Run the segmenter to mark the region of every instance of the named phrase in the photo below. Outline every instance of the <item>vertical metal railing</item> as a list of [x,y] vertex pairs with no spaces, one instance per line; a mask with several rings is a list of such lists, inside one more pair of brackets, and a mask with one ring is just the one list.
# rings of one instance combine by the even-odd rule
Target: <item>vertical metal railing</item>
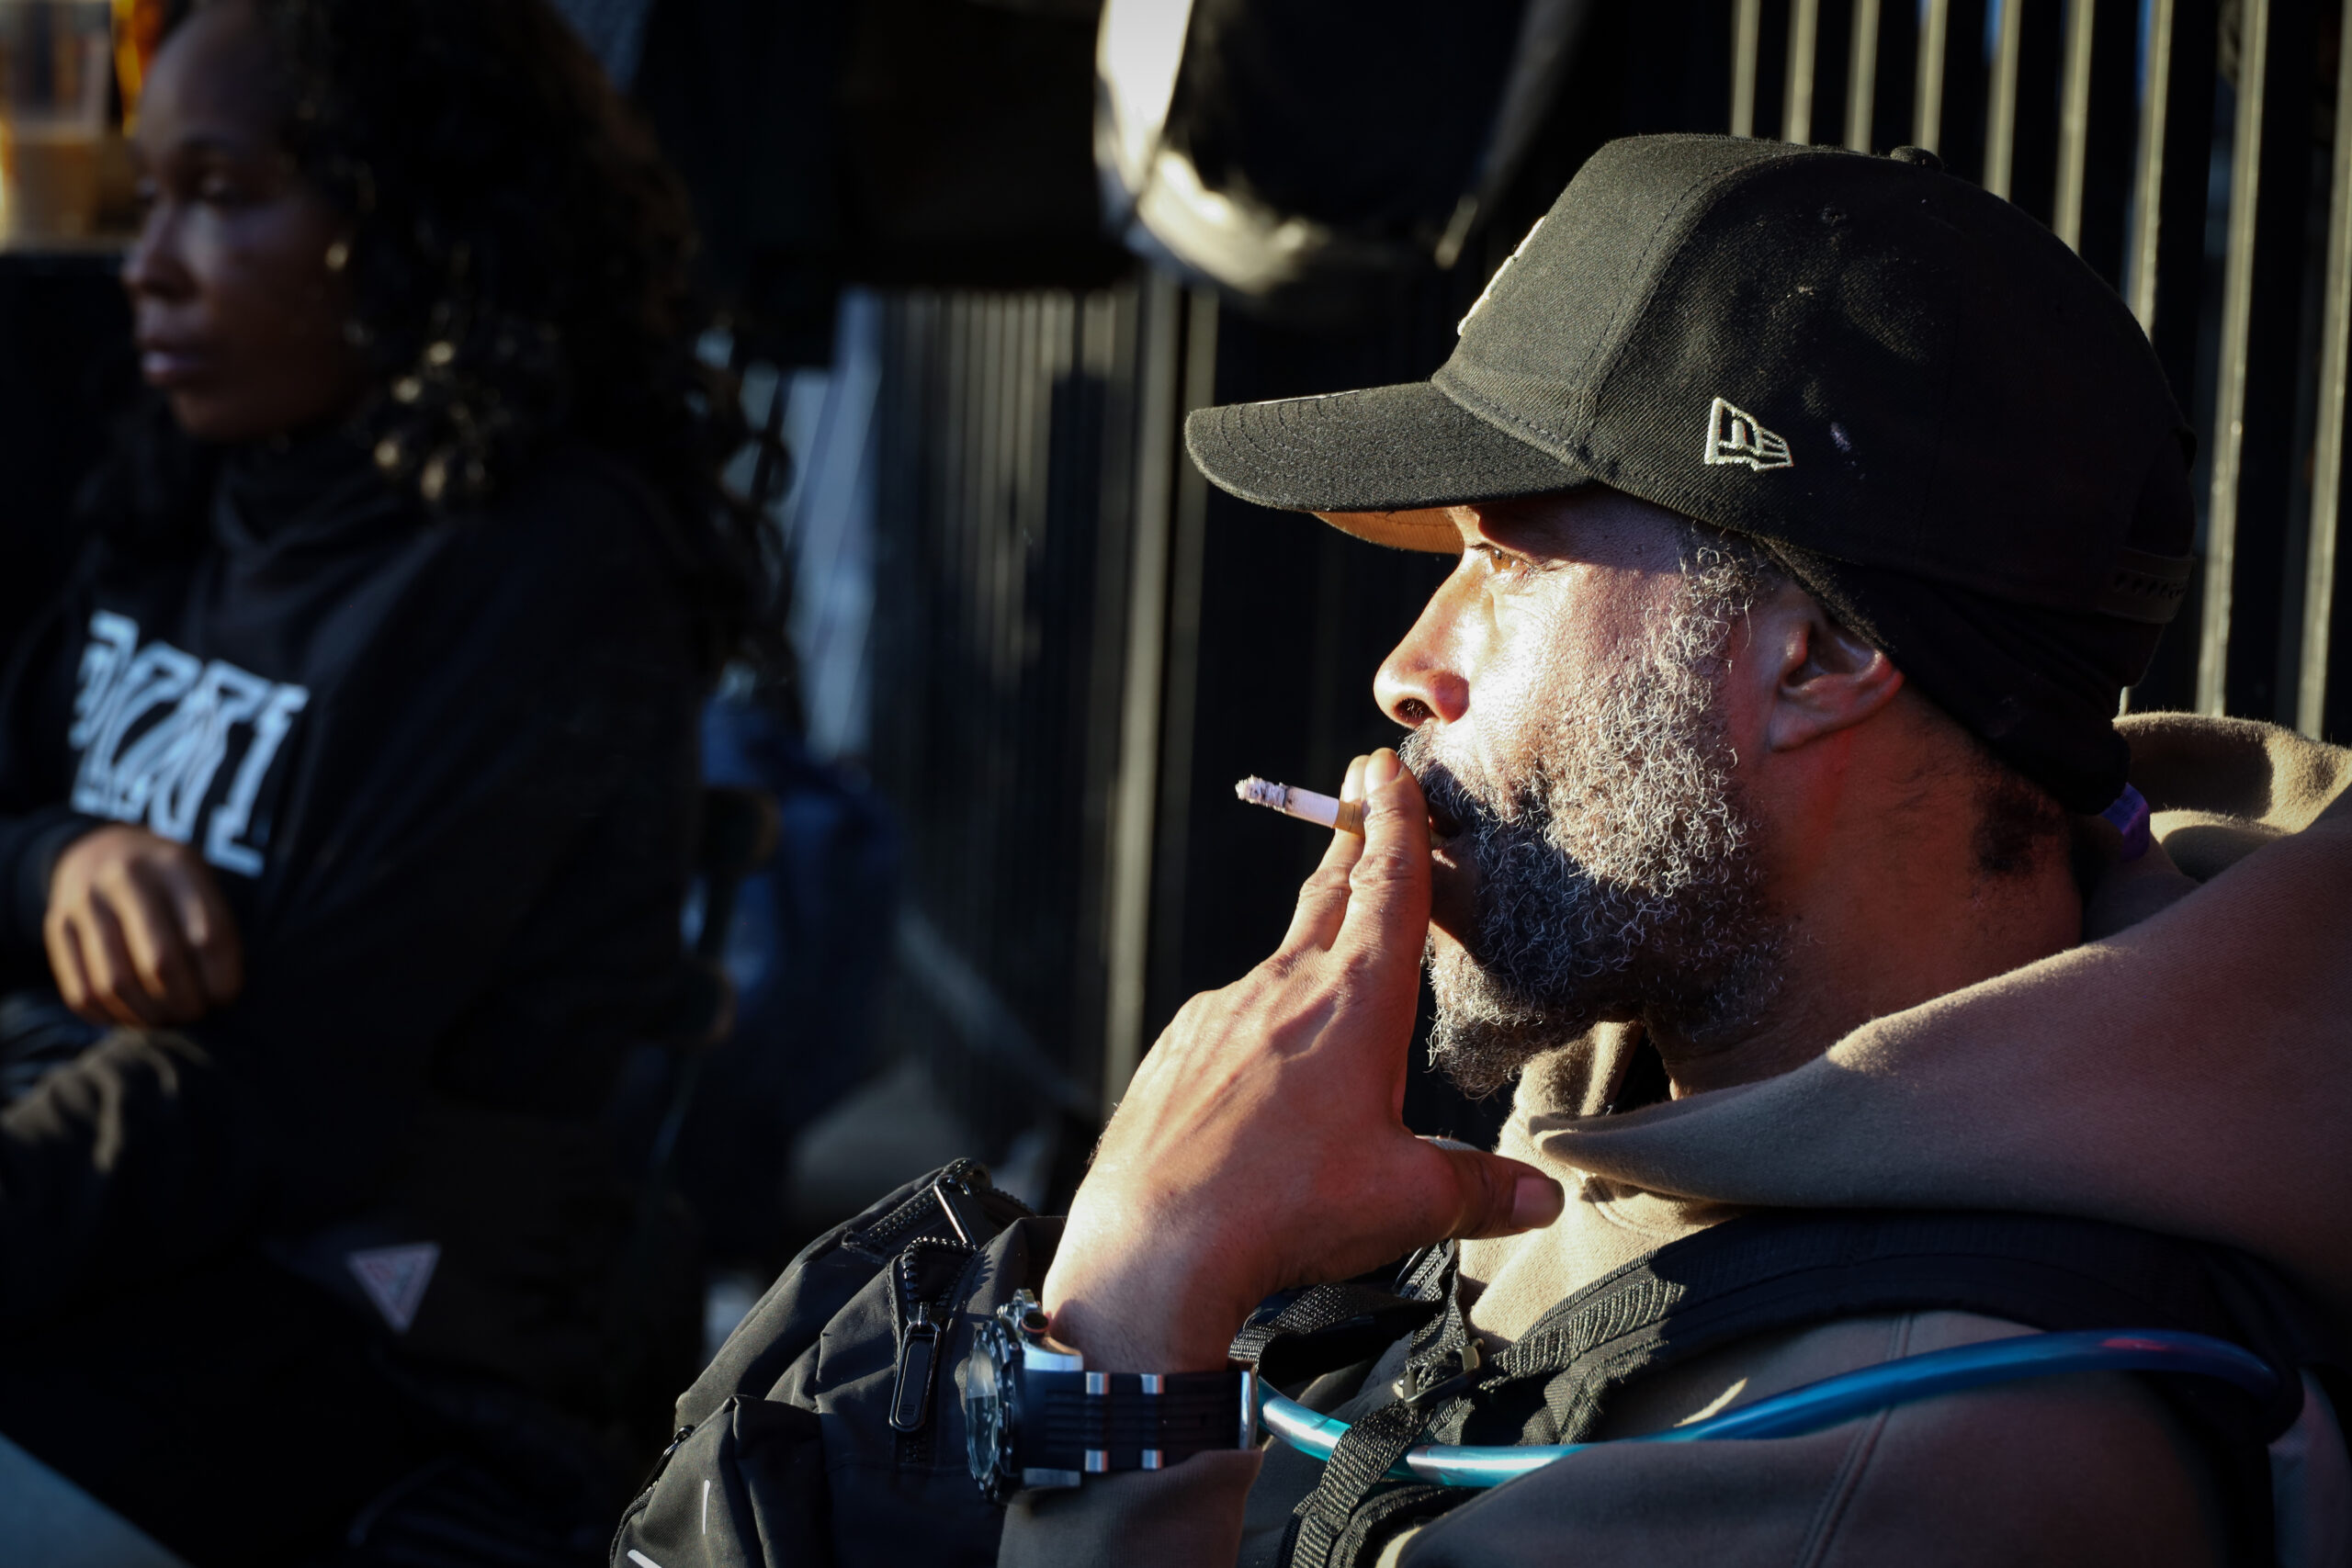
[[1951,0],[1925,0],[1920,15],[1919,43],[1916,64],[1914,144],[1932,152],[1940,146],[1947,37],[1951,19]]
[[2154,337],[2159,266],[2158,245],[2163,228],[2165,161],[2170,128],[2175,0],[2147,0],[2146,40],[2141,75],[2141,108],[2132,201],[2133,217],[2126,253],[2127,300],[2143,331]]
[[[1871,151],[1885,136],[1883,83],[1910,79],[1909,140],[1944,155],[1948,168],[2025,206],[2116,283],[2150,339],[2201,440],[2199,571],[2191,604],[2133,705],[2177,705],[2293,723],[2312,735],[2342,728],[2352,699],[2341,670],[2352,643],[2335,625],[2347,604],[2341,534],[2352,393],[2352,112],[2336,113],[2323,160],[2312,136],[2316,26],[2317,0],[1901,0],[1893,14],[1878,0],[1852,0],[1840,106],[1827,103],[1821,0],[1789,0],[1781,115],[1782,139],[1802,143],[1841,118],[1846,147]],[[1735,133],[1756,133],[1758,72],[1779,39],[1765,37],[1762,0],[1735,0],[1732,99]],[[2332,66],[2339,96],[2352,82],[2352,29],[2340,29]],[[2228,216],[2209,255],[2207,210],[2224,190]]]
[[1997,27],[1985,129],[1985,160],[1982,182],[1986,190],[2005,197],[2012,195],[2018,105],[2019,73],[2025,6],[2021,0],[2005,0],[1997,7]]
[[2194,702],[2198,712],[2221,714],[2227,706],[2228,641],[2234,601],[2240,470],[2244,449],[2246,376],[2256,272],[2254,253],[2258,209],[2270,0],[2245,0],[2240,11],[2239,77],[2231,174],[2231,191],[2222,288],[2210,493],[2206,523],[2205,579]]
[[2323,297],[2322,332],[2316,396],[2313,477],[2297,686],[2296,727],[2307,735],[2319,736],[2326,731],[2331,695],[2329,664],[2338,644],[2333,634],[2340,566],[2338,544],[2346,473],[2347,358],[2352,358],[2352,112],[2346,112],[2346,87],[2352,83],[2352,26],[2340,26],[2334,135]]
[[899,981],[886,995],[885,1040],[922,1062],[983,1145],[998,1149],[1046,1102],[1072,1111],[1101,1060],[1103,1023],[1141,1004],[1120,984],[1137,970],[1148,914],[1130,906],[1149,881],[1151,758],[1143,759],[1141,815],[1124,811],[1138,763],[1122,750],[1130,734],[1156,730],[1157,642],[1130,634],[1163,603],[1173,446],[1138,438],[1137,417],[1177,418],[1165,300],[1127,287],[1083,296],[1058,290],[885,294],[879,299],[875,521],[877,581],[874,638],[873,778],[899,814],[912,937],[902,931]]
[[1214,402],[1218,313],[1216,297],[1153,271],[1141,283],[1143,327],[1137,363],[1137,423],[1142,458],[1135,469],[1135,536],[1126,600],[1126,637],[1105,900],[1106,987],[1101,1084],[1105,1115],[1116,1104],[1148,1045],[1148,1018],[1155,978],[1171,971],[1184,899],[1184,842],[1196,716],[1207,500],[1205,479],[1182,455],[1180,426],[1189,411]]
[[2097,0],[2067,0],[2059,122],[2060,145],[2052,228],[2063,241],[2079,251],[2082,246],[2085,184],[2089,140],[2092,66],[2098,14]]
[[2303,320],[2311,207],[2313,0],[2241,0],[2230,181],[2231,194],[2211,441],[2213,458],[2197,691],[2199,711],[2292,721],[2296,661],[2290,635],[2301,629],[2290,608],[2302,591],[2301,561],[2290,572],[2290,538],[2309,519],[2308,493],[2301,483],[2312,454],[2297,426],[2302,382],[2313,367],[2304,352],[2311,328]]
[[1851,20],[1844,144],[1849,151],[1872,152],[1873,120],[1876,103],[1877,60],[1880,44],[1880,0],[1854,0]]
[[[1179,465],[1173,500],[1168,581],[1167,651],[1153,874],[1154,928],[1151,933],[1150,973],[1152,993],[1164,993],[1180,965],[1187,894],[1187,853],[1201,677],[1208,484],[1201,470],[1187,460]],[[1214,291],[1197,288],[1186,291],[1180,423],[1193,410],[1214,404],[1219,309]]]
[[1747,138],[1755,133],[1757,90],[1761,37],[1761,0],[1733,0],[1733,96],[1731,108],[1731,134]]
[[1107,989],[1102,1086],[1106,1118],[1144,1054],[1150,952],[1151,888],[1158,806],[1168,612],[1168,585],[1178,447],[1166,434],[1180,416],[1182,289],[1170,278],[1153,272],[1141,283],[1141,332],[1136,378],[1137,425],[1146,434],[1137,446],[1118,761],[1113,786],[1106,904]]
[[1820,0],[1791,0],[1790,48],[1786,66],[1783,102],[1782,141],[1796,144],[1811,143],[1819,25]]

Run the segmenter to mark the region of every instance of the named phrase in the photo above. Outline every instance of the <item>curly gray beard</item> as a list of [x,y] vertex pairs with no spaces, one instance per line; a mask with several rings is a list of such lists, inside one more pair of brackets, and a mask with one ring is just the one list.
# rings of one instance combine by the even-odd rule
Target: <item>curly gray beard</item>
[[1623,668],[1591,676],[1560,671],[1550,711],[1527,715],[1523,762],[1504,778],[1451,765],[1424,725],[1399,750],[1437,811],[1459,824],[1454,852],[1476,865],[1476,933],[1461,947],[1431,941],[1428,958],[1438,1010],[1430,1042],[1432,1059],[1467,1093],[1485,1096],[1509,1084],[1531,1061],[1606,1020],[1640,1019],[1700,1043],[1734,1037],[1752,1026],[1777,992],[1788,931],[1763,901],[1752,828],[1734,783],[1734,757],[1715,705],[1733,628],[1777,576],[1758,553],[1693,530],[1683,552],[1683,579],[1649,615],[1648,632]]

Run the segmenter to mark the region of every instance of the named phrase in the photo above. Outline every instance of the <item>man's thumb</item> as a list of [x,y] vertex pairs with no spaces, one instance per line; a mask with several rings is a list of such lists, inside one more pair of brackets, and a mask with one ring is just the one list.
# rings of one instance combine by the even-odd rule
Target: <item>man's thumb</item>
[[1522,1162],[1487,1153],[1448,1139],[1430,1139],[1424,1141],[1452,1165],[1457,1199],[1455,1216],[1447,1235],[1466,1238],[1499,1236],[1545,1227],[1557,1219],[1565,1207],[1565,1192],[1558,1182]]

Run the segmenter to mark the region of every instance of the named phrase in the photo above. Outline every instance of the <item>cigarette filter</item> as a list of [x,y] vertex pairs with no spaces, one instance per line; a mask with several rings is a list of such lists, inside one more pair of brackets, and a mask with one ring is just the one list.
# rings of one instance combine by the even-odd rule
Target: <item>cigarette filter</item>
[[1331,796],[1250,776],[1236,784],[1236,795],[1241,801],[1266,807],[1294,818],[1360,835],[1364,833],[1363,809],[1359,803],[1344,802]]

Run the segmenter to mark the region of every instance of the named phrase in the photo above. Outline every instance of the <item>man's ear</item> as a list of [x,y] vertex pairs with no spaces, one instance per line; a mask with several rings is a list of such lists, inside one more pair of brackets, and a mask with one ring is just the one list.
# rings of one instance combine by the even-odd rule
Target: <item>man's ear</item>
[[1905,684],[1905,677],[1885,653],[1837,622],[1804,588],[1787,582],[1753,611],[1751,647],[1773,679],[1764,738],[1768,750],[1791,751],[1868,720],[1885,708]]

